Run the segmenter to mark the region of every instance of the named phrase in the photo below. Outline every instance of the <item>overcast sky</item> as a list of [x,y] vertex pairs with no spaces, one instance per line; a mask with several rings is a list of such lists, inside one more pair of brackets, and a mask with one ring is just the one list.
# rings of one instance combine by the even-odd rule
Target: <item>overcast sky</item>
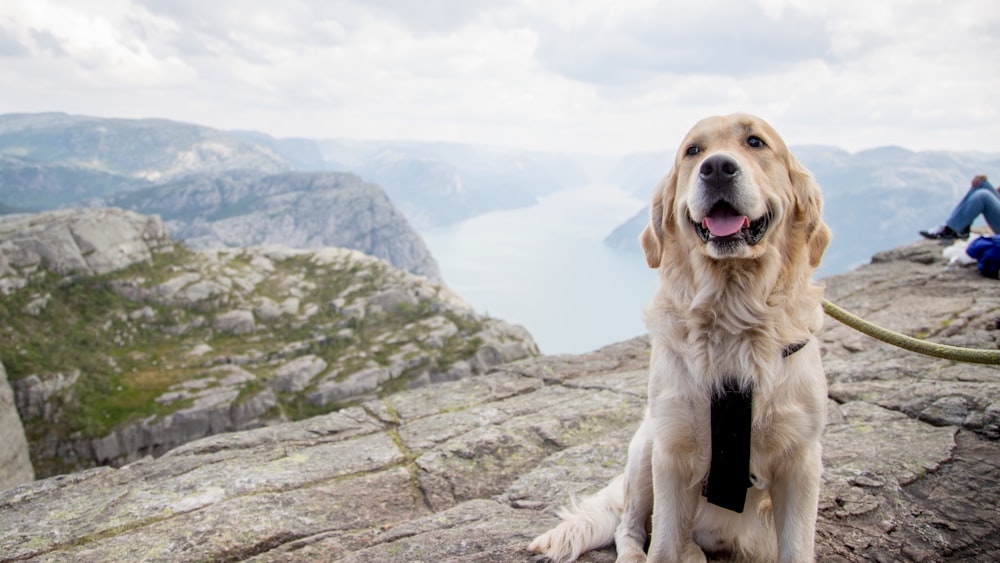
[[649,1],[645,0],[237,0],[4,0],[0,5],[0,113],[54,111],[110,117],[161,117],[227,129],[252,129],[283,137],[444,140],[548,150],[619,154],[636,150],[673,150],[693,122],[706,115],[745,110],[770,120],[791,144],[830,144],[853,150],[893,144],[915,149],[1000,151],[1000,4],[994,0],[736,0]]

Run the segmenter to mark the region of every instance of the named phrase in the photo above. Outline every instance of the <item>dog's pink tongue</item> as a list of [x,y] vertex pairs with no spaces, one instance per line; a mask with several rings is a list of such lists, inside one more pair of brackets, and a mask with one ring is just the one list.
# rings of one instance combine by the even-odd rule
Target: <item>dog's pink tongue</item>
[[738,233],[741,229],[750,225],[748,217],[744,215],[726,215],[714,216],[710,215],[705,217],[702,224],[703,227],[709,230],[712,235],[719,237],[729,236]]

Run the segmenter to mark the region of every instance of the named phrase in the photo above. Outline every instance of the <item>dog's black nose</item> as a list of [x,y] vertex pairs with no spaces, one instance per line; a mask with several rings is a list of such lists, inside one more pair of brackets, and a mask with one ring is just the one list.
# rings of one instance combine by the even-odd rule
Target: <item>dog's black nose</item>
[[699,171],[700,178],[705,182],[711,185],[721,186],[726,185],[740,174],[740,168],[738,162],[730,156],[722,154],[717,154],[709,157],[704,160],[701,165]]

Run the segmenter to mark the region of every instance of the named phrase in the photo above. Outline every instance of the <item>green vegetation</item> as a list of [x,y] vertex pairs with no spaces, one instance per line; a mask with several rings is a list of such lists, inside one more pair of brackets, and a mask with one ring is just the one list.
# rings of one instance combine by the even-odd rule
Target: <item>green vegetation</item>
[[[25,420],[35,468],[41,476],[80,468],[66,466],[66,460],[41,455],[43,439],[67,441],[103,436],[126,423],[168,415],[193,404],[193,394],[184,389],[213,389],[227,373],[214,367],[233,363],[255,378],[238,384],[236,402],[247,400],[269,389],[277,367],[310,353],[326,361],[327,369],[300,393],[276,393],[277,407],[264,416],[304,419],[355,404],[352,400],[323,404],[311,398],[324,374],[342,381],[358,371],[377,367],[398,370],[399,375],[379,385],[374,394],[384,396],[407,387],[411,380],[430,371],[446,371],[456,362],[469,359],[483,343],[475,335],[484,328],[481,318],[442,307],[429,285],[410,293],[414,280],[378,261],[345,255],[325,264],[310,252],[269,257],[245,249],[198,253],[178,244],[172,250],[155,254],[153,260],[104,276],[61,278],[51,273],[37,273],[26,287],[0,298],[0,358],[14,382],[34,375],[42,379],[79,377],[49,401],[55,416]],[[252,310],[270,301],[271,313],[254,315],[255,329],[249,334],[228,333],[214,325],[217,315],[238,309]],[[183,297],[183,288],[200,282],[230,289],[206,294],[192,301]],[[443,325],[450,329],[427,344],[429,331]]]
[[[127,300],[114,290],[111,276],[66,279],[62,281],[52,274],[45,274],[40,280],[0,301],[0,357],[11,380],[37,375],[81,373],[72,391],[72,399],[64,399],[62,416],[54,429],[51,424],[39,429],[33,422],[29,427],[30,433],[40,435],[54,431],[61,436],[58,426],[65,425],[65,430],[80,431],[85,435],[98,436],[105,434],[116,425],[127,420],[163,413],[165,409],[152,400],[191,370],[164,370],[153,364],[174,353],[178,343],[159,330],[159,326],[129,322],[130,315],[146,304]],[[38,299],[46,300],[35,315],[24,314],[29,304]]]

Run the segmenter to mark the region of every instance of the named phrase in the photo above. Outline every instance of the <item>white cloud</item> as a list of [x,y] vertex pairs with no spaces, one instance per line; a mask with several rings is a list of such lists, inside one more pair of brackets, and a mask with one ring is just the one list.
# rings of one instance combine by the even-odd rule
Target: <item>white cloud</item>
[[659,75],[679,76],[702,75],[747,76],[823,55],[827,51],[823,20],[816,16],[804,17],[797,12],[787,11],[782,16],[767,15],[751,3],[720,0],[704,0],[679,10],[670,3],[657,3],[647,6],[617,2],[613,18],[599,13],[570,29],[548,28],[543,35],[539,58],[554,70],[585,82],[604,84],[639,83]]
[[1000,150],[1000,115],[997,110],[1000,11],[991,0],[908,0],[820,2],[785,0],[678,2],[595,0],[493,0],[489,2],[380,0],[290,1],[116,0],[112,1],[14,0],[0,4],[0,79],[6,85],[0,111],[60,111],[122,117],[164,117],[224,128],[255,129],[281,136],[435,139],[615,153],[639,149],[670,149],[691,123],[708,113],[756,112],[773,121],[792,143],[829,143],[853,149],[889,144],[920,148]]

